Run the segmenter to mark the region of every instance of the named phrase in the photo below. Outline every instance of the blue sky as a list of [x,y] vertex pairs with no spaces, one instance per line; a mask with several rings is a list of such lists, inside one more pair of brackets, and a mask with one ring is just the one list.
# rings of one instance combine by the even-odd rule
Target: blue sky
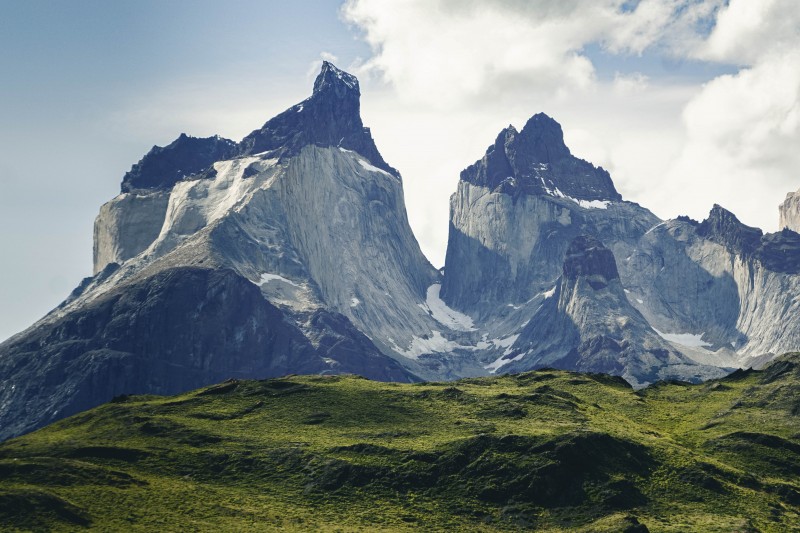
[[148,115],[136,121],[135,111],[146,107],[146,100],[184,88],[195,98],[205,92],[208,100],[259,102],[248,122],[251,130],[310,91],[306,72],[323,50],[336,49],[346,60],[369,51],[338,18],[338,3],[327,1],[281,2],[142,1],[132,2],[85,1],[35,1],[0,1],[0,45],[4,51],[0,56],[0,206],[2,261],[0,268],[0,340],[25,327],[59,303],[83,277],[91,274],[92,223],[100,205],[118,193],[122,176],[153,144],[166,144],[183,131],[197,135],[245,133],[238,126],[193,123],[184,114],[171,116],[168,109],[155,121]]
[[373,0],[276,2],[272,1],[0,1],[0,207],[0,340],[24,328],[58,304],[92,268],[92,223],[101,204],[118,194],[121,177],[153,144],[165,145],[183,132],[198,136],[220,134],[237,140],[275,114],[308,96],[319,59],[329,57],[361,78],[363,116],[386,160],[402,172],[410,220],[423,249],[436,266],[441,266],[447,235],[448,196],[454,191],[460,170],[480,157],[500,129],[511,122],[520,128],[528,117],[542,110],[561,122],[573,153],[609,169],[623,197],[646,205],[663,218],[685,213],[701,219],[715,201],[733,210],[745,222],[775,231],[778,205],[787,191],[800,187],[798,144],[800,140],[800,78],[797,74],[800,16],[791,0],[644,0],[634,3],[611,0],[406,0],[389,3]]

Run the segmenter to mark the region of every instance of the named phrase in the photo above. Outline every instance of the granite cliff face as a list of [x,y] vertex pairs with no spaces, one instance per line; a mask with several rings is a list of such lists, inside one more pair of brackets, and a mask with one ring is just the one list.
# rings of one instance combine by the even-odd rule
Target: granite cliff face
[[786,228],[796,232],[800,232],[800,191],[792,193],[788,193],[786,199],[779,207],[779,228]]
[[519,133],[511,126],[503,130],[483,158],[463,171],[456,194],[451,198],[451,223],[445,268],[446,274],[442,292],[446,301],[458,308],[484,317],[493,305],[520,304],[551,288],[557,277],[569,242],[580,234],[599,232],[631,242],[659,220],[654,215],[634,204],[623,202],[606,171],[572,155],[564,143],[561,126],[551,118],[541,113],[533,116]]
[[407,351],[415,338],[431,338],[440,325],[425,308],[427,288],[439,282],[440,275],[424,258],[407,222],[400,174],[383,161],[359,115],[359,88],[356,79],[325,62],[315,83],[312,96],[271,120],[237,144],[220,138],[196,139],[184,135],[166,147],[153,149],[123,178],[122,193],[101,208],[95,224],[95,276],[84,281],[64,303],[32,327],[0,346],[0,374],[8,385],[0,394],[0,438],[11,436],[127,393],[172,393],[234,377],[258,378],[294,373],[355,373],[379,380],[414,381],[427,371],[399,353]]
[[512,372],[547,366],[582,371],[607,373],[622,376],[634,386],[640,386],[662,379],[702,380],[725,375],[727,371],[713,366],[701,366],[672,346],[652,329],[646,320],[629,302],[621,282],[613,253],[594,237],[582,235],[574,239],[568,247],[563,265],[561,278],[520,334],[509,353],[502,358],[504,372]]
[[[472,317],[495,342],[478,354],[492,372],[518,371],[548,364],[620,374],[636,385],[667,377],[695,380],[715,373],[709,366],[724,368],[748,367],[800,346],[800,323],[794,320],[800,298],[800,235],[788,229],[768,235],[740,223],[733,214],[716,205],[701,223],[684,217],[664,222],[643,207],[621,199],[604,171],[572,156],[563,144],[561,132],[547,116],[535,115],[518,135],[512,127],[503,131],[481,160],[463,171],[457,192],[451,197],[451,222],[442,295],[448,305]],[[583,235],[593,237],[617,261],[619,279],[607,285],[621,290],[584,291],[571,307],[563,305],[570,249]],[[610,255],[594,254],[599,269]],[[599,345],[605,356],[588,355]]]
[[683,217],[665,222],[637,204],[623,200],[606,171],[574,156],[565,144],[560,124],[544,114],[534,115],[519,132],[511,126],[501,132],[482,158],[464,170],[451,203],[450,230],[444,275],[431,266],[421,252],[408,223],[400,174],[383,160],[360,116],[360,90],[357,79],[325,62],[310,97],[273,118],[238,143],[217,137],[198,139],[183,135],[166,147],[155,147],[123,177],[121,194],[102,206],[95,223],[94,275],[84,280],[61,305],[28,329],[0,346],[0,440],[128,393],[175,393],[232,377],[259,378],[295,373],[354,373],[381,380],[449,379],[549,367],[617,374],[639,387],[660,379],[702,380],[765,361],[800,346],[800,271],[800,235],[789,229],[768,235],[740,223],[733,214],[716,205],[701,223]]
[[742,225],[734,215],[719,206],[714,206],[707,219],[699,223],[686,219],[668,221],[653,229],[631,256],[628,289],[644,302],[639,306],[652,325],[660,331],[694,334],[694,339],[684,339],[705,352],[696,355],[703,360],[735,366],[746,365],[749,358],[782,353],[800,342],[798,326],[791,318],[797,311],[799,289],[800,235],[788,230],[766,235],[759,230]]
[[531,117],[519,133],[512,125],[503,130],[483,158],[463,171],[460,180],[479,186],[515,195],[526,194],[550,194],[586,201],[622,200],[615,189],[608,172],[572,155],[564,141],[561,125],[545,114],[540,113]]

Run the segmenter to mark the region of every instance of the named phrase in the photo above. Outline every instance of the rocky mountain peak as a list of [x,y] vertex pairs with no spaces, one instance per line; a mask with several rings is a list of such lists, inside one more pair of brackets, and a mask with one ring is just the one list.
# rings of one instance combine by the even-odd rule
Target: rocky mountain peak
[[571,152],[565,143],[561,125],[552,118],[543,113],[537,113],[530,118],[517,137],[517,150],[522,151],[538,163],[552,164],[552,163],[571,156]]
[[751,258],[760,262],[763,266],[772,271],[789,274],[800,274],[800,235],[787,227],[778,232],[765,235],[760,229],[743,224],[733,213],[715,204],[706,219],[697,226],[697,233],[701,236],[725,247],[732,252],[746,258]]
[[205,138],[192,137],[182,132],[177,139],[165,147],[155,146],[137,163],[133,165],[131,169],[123,178],[121,188],[122,192],[145,189],[169,189],[176,183],[186,177],[199,172],[209,167],[212,163],[232,156],[236,151],[237,146],[235,142],[217,135]]
[[565,279],[574,280],[582,276],[588,277],[595,276],[601,276],[607,281],[620,278],[613,253],[594,237],[587,235],[582,235],[575,238],[568,247],[563,266],[563,274]]
[[531,117],[519,133],[512,125],[502,130],[483,158],[463,171],[460,176],[463,181],[511,195],[546,195],[558,197],[568,197],[578,200],[606,200],[619,201],[621,197],[614,187],[608,172],[572,155],[565,143],[562,129],[559,123],[544,113],[537,113]]
[[359,84],[356,77],[336,67],[331,63],[323,60],[323,64],[314,84],[313,93],[313,97],[323,97],[329,94],[337,98],[342,99],[351,97],[360,98]]
[[734,214],[719,205],[715,204],[706,219],[700,223],[697,230],[698,234],[720,244],[727,246],[737,253],[752,254],[759,246],[763,233],[760,229],[747,226],[739,221]]
[[325,61],[315,81],[312,96],[281,113],[244,138],[240,145],[240,154],[244,155],[272,151],[279,155],[291,156],[297,154],[304,146],[313,145],[328,147],[339,147],[357,152],[375,166],[399,177],[399,173],[385,162],[375,146],[369,128],[364,127],[360,114],[360,89],[356,77]]
[[787,228],[800,233],[800,189],[799,191],[788,193],[784,202],[779,207],[779,228]]
[[122,192],[147,189],[169,189],[179,181],[190,176],[197,178],[214,177],[214,172],[204,172],[215,162],[243,155],[273,151],[275,156],[295,156],[304,146],[313,145],[328,147],[339,147],[357,152],[374,166],[400,177],[398,172],[384,161],[373,141],[369,128],[364,127],[360,115],[360,90],[357,78],[325,60],[315,81],[311,96],[268,121],[260,128],[249,134],[239,143],[216,136],[205,138],[195,138],[183,133],[172,143],[164,147],[155,146],[123,177]]

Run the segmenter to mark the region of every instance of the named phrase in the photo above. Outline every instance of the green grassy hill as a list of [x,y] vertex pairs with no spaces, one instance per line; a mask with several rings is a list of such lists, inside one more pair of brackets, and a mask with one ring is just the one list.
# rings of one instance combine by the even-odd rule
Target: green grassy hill
[[83,529],[160,531],[357,530],[517,530],[523,528],[557,531],[800,531],[800,354],[786,355],[763,371],[738,371],[727,378],[699,385],[661,383],[636,393],[620,378],[547,370],[491,378],[408,385],[376,382],[350,376],[302,376],[262,381],[233,381],[174,397],[128,396],[0,445],[0,522],[5,530],[75,530]]

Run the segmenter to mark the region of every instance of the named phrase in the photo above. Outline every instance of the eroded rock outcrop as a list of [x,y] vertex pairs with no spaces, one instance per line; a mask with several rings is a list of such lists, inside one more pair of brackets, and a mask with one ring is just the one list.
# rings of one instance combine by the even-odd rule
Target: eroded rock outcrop
[[800,232],[800,191],[788,193],[784,202],[779,207],[779,227],[782,229],[786,228],[796,232]]
[[677,350],[655,332],[641,314],[629,303],[620,279],[613,253],[594,237],[582,235],[570,242],[562,267],[562,275],[553,292],[548,295],[505,357],[509,362],[502,370],[512,372],[549,366],[574,370],[607,373],[622,376],[634,386],[642,386],[660,379],[702,380],[724,375],[726,371],[717,367],[700,365]]

